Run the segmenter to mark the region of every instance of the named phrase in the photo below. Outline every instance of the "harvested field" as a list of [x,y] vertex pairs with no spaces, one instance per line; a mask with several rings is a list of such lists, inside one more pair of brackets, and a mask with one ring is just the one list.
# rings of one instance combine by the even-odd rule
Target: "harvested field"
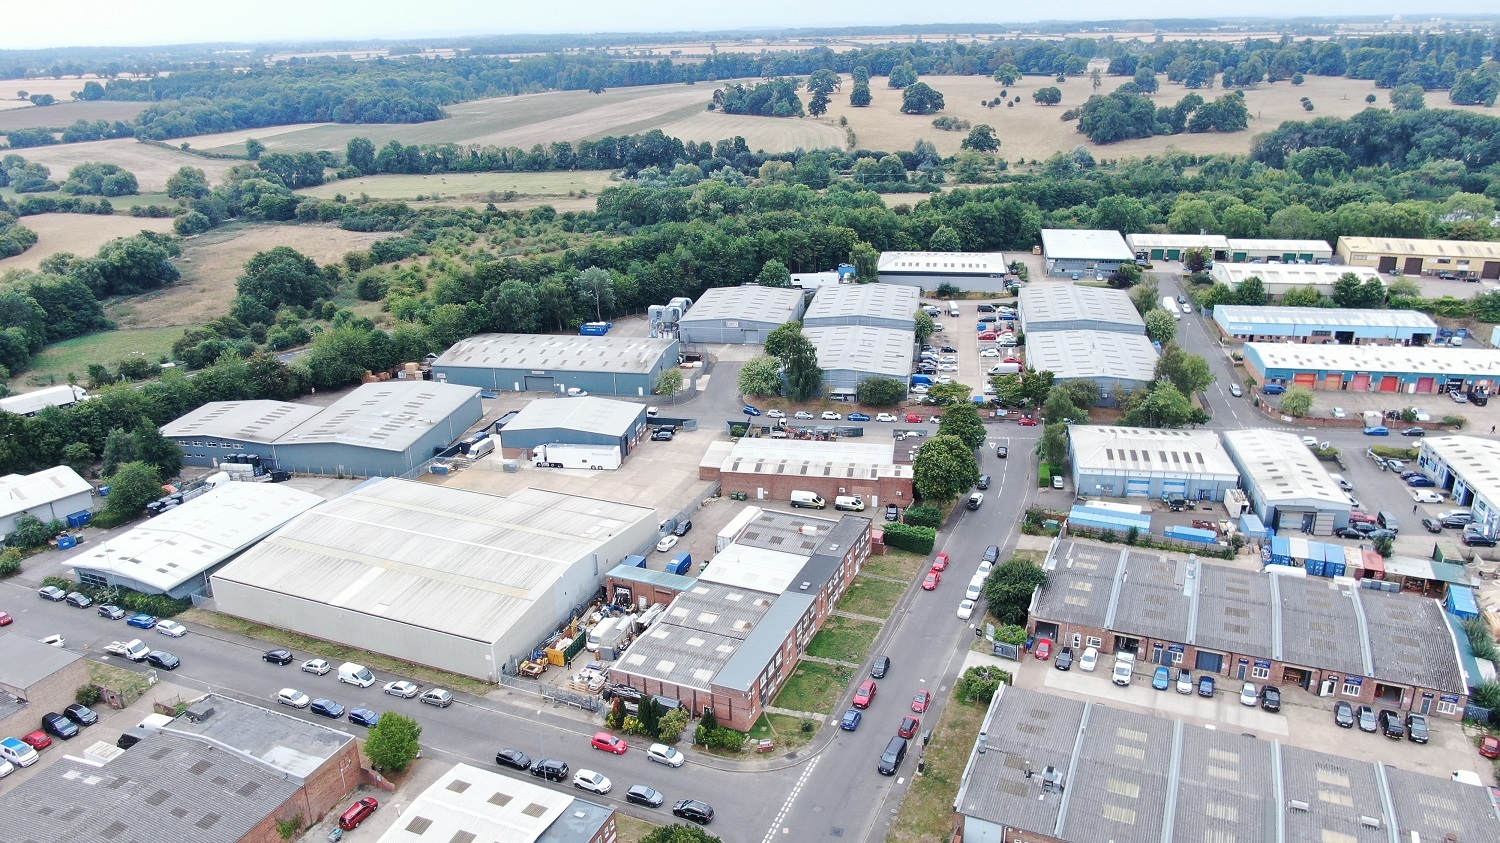
[[80,120],[91,121],[100,120],[129,122],[150,104],[146,102],[109,102],[105,101],[77,102],[66,102],[46,107],[34,107],[28,102],[16,100],[0,100],[0,131],[24,128],[42,127],[59,128],[69,126]]
[[109,216],[74,214],[42,214],[22,218],[21,224],[37,233],[39,242],[22,254],[0,260],[0,272],[11,269],[36,269],[47,256],[60,252],[69,252],[84,256],[91,256],[105,243],[115,238],[131,236],[143,230],[168,232],[172,230],[173,219],[139,218],[119,215]]
[[582,192],[595,194],[613,184],[610,171],[571,171],[550,173],[493,173],[373,176],[339,181],[297,191],[301,194],[329,200],[339,194],[352,198],[363,195],[382,200],[412,200],[418,196],[439,201],[472,204],[493,201],[500,203],[499,195],[509,192],[531,199],[570,198]]
[[237,161],[208,159],[141,143],[129,138],[30,148],[18,152],[27,160],[45,165],[51,168],[53,179],[61,181],[73,167],[86,162],[106,162],[119,165],[136,176],[141,193],[165,192],[167,179],[181,167],[188,166],[203,170],[212,184],[218,182]]
[[821,121],[793,118],[772,118],[724,114],[700,109],[691,115],[659,126],[665,133],[685,141],[713,141],[738,135],[744,137],[750,149],[777,152],[792,151],[798,149],[843,148],[845,135],[841,128]]

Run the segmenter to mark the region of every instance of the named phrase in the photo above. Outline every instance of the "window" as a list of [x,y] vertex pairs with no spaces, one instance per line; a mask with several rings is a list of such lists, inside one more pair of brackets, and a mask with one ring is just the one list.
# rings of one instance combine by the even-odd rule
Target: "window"
[[96,573],[90,573],[79,571],[79,583],[99,587],[108,587],[108,582],[104,577]]
[[1439,714],[1444,715],[1451,715],[1459,713],[1462,709],[1455,703],[1440,699],[1437,704],[1436,709]]
[[1078,633],[1073,633],[1072,638],[1072,646],[1075,648],[1079,648],[1081,645],[1081,635]]
[[1175,665],[1179,665],[1183,662],[1184,654],[1182,651],[1171,651],[1171,662]]
[[1102,639],[1091,636],[1086,639],[1087,646],[1096,648],[1102,646]]
[[1264,680],[1268,678],[1270,674],[1270,670],[1266,667],[1256,666],[1252,668],[1252,678],[1259,680]]
[[1350,683],[1347,678],[1342,687],[1342,692],[1345,696],[1358,697],[1362,690],[1362,683]]

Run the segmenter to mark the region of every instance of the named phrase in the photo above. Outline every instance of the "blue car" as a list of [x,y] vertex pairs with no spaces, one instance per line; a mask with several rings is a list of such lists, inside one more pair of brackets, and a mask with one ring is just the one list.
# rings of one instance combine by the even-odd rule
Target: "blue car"
[[1207,674],[1200,676],[1198,683],[1198,696],[1203,697],[1210,698],[1214,696],[1215,690],[1215,682],[1212,676]]
[[144,629],[150,629],[155,627],[158,622],[157,618],[148,614],[141,613],[130,617],[126,622],[128,626]]
[[1159,666],[1154,673],[1152,683],[1152,687],[1157,690],[1162,691],[1167,690],[1171,684],[1170,677],[1170,672],[1168,668],[1164,666]]
[[1434,481],[1424,475],[1421,475],[1409,478],[1406,482],[1409,487],[1435,487]]
[[871,421],[871,417],[867,414],[855,412],[848,415],[848,420],[851,421],[867,422]]
[[378,724],[380,717],[377,713],[371,710],[362,708],[356,708],[349,711],[348,718],[351,723],[367,727],[373,727]]
[[840,725],[842,730],[849,731],[855,731],[858,727],[862,719],[862,713],[855,709],[849,709],[844,715]]
[[758,416],[762,415],[761,410],[748,404],[743,406],[743,412],[748,416]]
[[1284,385],[1277,383],[1268,383],[1262,388],[1263,393],[1269,395],[1279,395],[1285,393],[1286,389]]
[[1384,426],[1364,427],[1363,434],[1369,436],[1389,436],[1389,429]]
[[334,719],[342,718],[346,708],[336,701],[320,698],[312,701],[310,708],[310,712]]

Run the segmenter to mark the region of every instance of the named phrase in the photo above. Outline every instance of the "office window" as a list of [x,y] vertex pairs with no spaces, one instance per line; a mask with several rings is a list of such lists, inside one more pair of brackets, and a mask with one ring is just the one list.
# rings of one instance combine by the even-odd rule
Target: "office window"
[[1358,697],[1362,690],[1362,684],[1351,684],[1346,680],[1342,687],[1342,693],[1347,696]]
[[1091,636],[1086,639],[1087,646],[1096,648],[1102,646],[1102,639]]
[[1270,674],[1269,668],[1257,666],[1252,669],[1252,678],[1259,680],[1264,680],[1268,678]]

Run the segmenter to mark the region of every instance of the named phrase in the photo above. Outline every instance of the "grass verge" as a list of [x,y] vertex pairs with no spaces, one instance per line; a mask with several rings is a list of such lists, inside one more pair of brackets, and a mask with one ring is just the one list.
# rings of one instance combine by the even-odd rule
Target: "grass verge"
[[86,383],[88,364],[97,362],[113,368],[120,362],[134,356],[142,356],[153,363],[170,353],[173,342],[184,334],[185,325],[165,328],[124,329],[100,332],[52,344],[44,349],[35,359],[30,369],[12,380],[12,386],[38,387],[69,383],[70,373],[75,383]]
[[896,582],[857,575],[836,607],[846,612],[880,618],[887,618],[907,586],[906,582]]
[[808,655],[856,664],[862,663],[873,639],[880,629],[880,624],[835,615],[829,617],[821,630],[809,643],[806,651]]
[[792,675],[773,702],[774,707],[820,714],[828,714],[855,673],[852,669],[812,662],[800,661]]
[[637,843],[659,827],[644,820],[638,819],[622,813],[616,812],[615,817],[617,832],[617,840],[621,843]]
[[909,582],[921,572],[926,570],[931,566],[927,556],[906,551],[888,550],[884,555],[870,555],[862,570],[863,573]]
[[925,774],[913,774],[912,785],[901,805],[887,838],[892,843],[936,843],[950,839],[953,825],[953,805],[969,755],[984,718],[986,706],[978,704],[967,704],[951,698],[937,726],[930,744],[920,756],[926,760]]
[[803,731],[802,726],[804,721],[800,718],[781,714],[763,713],[748,733],[748,737],[753,740],[770,739],[774,741],[776,754],[782,754],[799,749],[807,744],[816,736],[820,721],[813,721],[813,728],[809,731]]
[[484,695],[494,690],[496,685],[484,681],[318,639],[222,614],[194,608],[183,613],[178,619],[253,638],[300,652],[297,657],[316,655],[332,661],[352,661],[374,669],[393,673],[429,684],[476,695]]

